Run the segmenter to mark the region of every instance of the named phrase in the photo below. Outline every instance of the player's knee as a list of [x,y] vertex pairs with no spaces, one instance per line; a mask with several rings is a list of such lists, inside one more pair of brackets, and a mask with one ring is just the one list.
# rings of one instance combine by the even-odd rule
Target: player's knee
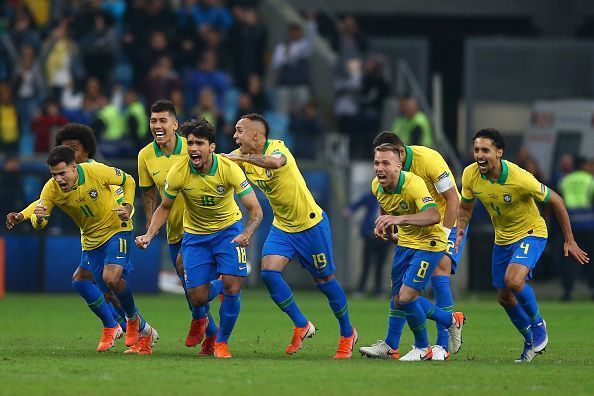
[[204,306],[207,304],[208,300],[208,296],[204,296],[199,294],[193,294],[195,295],[190,294],[190,301],[193,306]]
[[117,291],[120,281],[120,277],[116,275],[118,274],[108,273],[104,273],[103,276],[103,280],[107,287],[112,290]]
[[513,293],[515,294],[521,292],[524,286],[525,280],[520,278],[511,276],[509,277],[506,276],[504,280],[507,289],[508,289]]
[[500,291],[498,294],[498,301],[501,306],[508,307],[512,306],[515,304],[515,300],[513,294],[506,290],[504,291]]
[[120,307],[121,305],[119,301],[112,292],[108,292],[104,294],[106,301],[117,307]]

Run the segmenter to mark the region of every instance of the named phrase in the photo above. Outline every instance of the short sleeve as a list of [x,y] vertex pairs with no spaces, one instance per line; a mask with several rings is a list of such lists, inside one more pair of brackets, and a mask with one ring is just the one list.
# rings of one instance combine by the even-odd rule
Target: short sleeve
[[139,187],[142,191],[150,188],[154,186],[154,181],[149,173],[145,158],[141,153],[138,157],[138,167]]
[[437,192],[440,194],[454,187],[454,183],[452,173],[444,159],[440,156],[436,156],[431,162],[431,164],[428,168],[427,174],[430,178],[434,185]]
[[466,167],[463,172],[462,180],[461,193],[461,200],[464,202],[469,203],[474,201],[475,197],[474,193],[472,189],[472,178],[471,174],[470,167]]
[[169,172],[164,185],[163,194],[170,199],[175,200],[182,187],[181,185],[181,181],[176,172]]
[[530,196],[536,200],[536,201],[546,203],[550,197],[551,191],[549,187],[542,183],[537,180],[532,174],[527,171],[523,170],[522,173],[522,181],[520,185],[522,185]]
[[125,184],[127,176],[125,172],[118,168],[114,167],[110,167],[100,163],[96,162],[90,165],[87,169],[91,170],[96,177],[101,180],[102,184],[109,186],[122,186]]
[[229,176],[227,177],[227,181],[234,190],[236,195],[239,197],[241,197],[253,190],[253,189],[245,175],[239,166],[233,162],[229,162]]
[[419,211],[422,212],[426,210],[431,207],[435,207],[437,206],[434,200],[431,196],[423,180],[419,177],[415,177],[411,182],[410,191],[414,194],[413,198],[416,205]]

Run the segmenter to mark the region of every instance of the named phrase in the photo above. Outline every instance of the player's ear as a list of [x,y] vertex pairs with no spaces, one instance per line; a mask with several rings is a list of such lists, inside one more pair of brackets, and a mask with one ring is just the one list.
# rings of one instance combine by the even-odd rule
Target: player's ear
[[214,152],[216,147],[216,143],[210,143],[209,148],[209,152],[212,153]]

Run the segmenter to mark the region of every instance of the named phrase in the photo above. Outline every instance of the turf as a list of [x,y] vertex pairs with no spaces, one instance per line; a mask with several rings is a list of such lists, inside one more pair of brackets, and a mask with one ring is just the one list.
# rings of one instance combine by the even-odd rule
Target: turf
[[[549,301],[541,302],[541,311],[548,323],[550,342],[546,352],[531,364],[518,365],[512,362],[521,352],[521,338],[492,297],[467,298],[458,302],[457,307],[463,309],[469,318],[464,331],[465,342],[461,351],[448,362],[402,363],[364,358],[356,353],[350,361],[333,361],[332,357],[337,345],[338,327],[323,295],[313,292],[297,292],[295,298],[319,331],[295,356],[285,356],[283,351],[291,335],[291,324],[263,291],[250,289],[242,294],[242,311],[230,343],[233,359],[221,361],[197,355],[198,350],[184,347],[184,341],[189,322],[189,313],[180,295],[138,296],[137,301],[146,318],[158,329],[161,337],[152,356],[131,356],[123,354],[124,342],[118,341],[115,351],[102,354],[94,352],[100,333],[100,323],[88,310],[80,298],[74,295],[9,295],[0,301],[0,395],[65,394],[103,395],[111,393],[135,394],[187,394],[191,392],[209,395],[271,394],[344,395],[429,394],[530,394],[592,394],[594,383],[594,304],[588,301],[565,304]],[[378,299],[350,300],[351,317],[360,334],[358,346],[371,344],[385,335],[388,303]],[[410,331],[405,329],[400,349],[406,352],[412,343]],[[430,325],[430,338],[434,339],[434,326]]]

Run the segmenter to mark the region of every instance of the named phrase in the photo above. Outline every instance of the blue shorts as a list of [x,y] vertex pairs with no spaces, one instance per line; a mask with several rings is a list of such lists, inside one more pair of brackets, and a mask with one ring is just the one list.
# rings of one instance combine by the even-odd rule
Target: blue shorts
[[291,233],[283,231],[272,225],[263,247],[262,256],[273,255],[278,255],[286,257],[290,260],[297,255],[302,266],[309,271],[314,278],[321,278],[329,276],[333,274],[335,269],[332,246],[332,241],[329,222],[325,213],[323,213],[321,222],[306,230],[299,232]]
[[468,233],[468,224],[466,225],[464,237],[461,242],[457,254],[455,251],[455,247],[457,228],[456,226],[453,227],[449,236],[445,253],[452,261],[451,266],[451,274],[456,274],[457,265],[459,261],[463,251]]
[[492,282],[494,287],[499,288],[506,288],[504,279],[507,268],[510,263],[522,264],[530,269],[527,279],[532,279],[532,271],[546,246],[547,238],[528,236],[514,243],[507,245],[500,245],[494,244],[492,256]]
[[177,274],[177,267],[176,263],[177,259],[177,255],[180,253],[182,244],[181,240],[177,242],[172,244],[168,244],[168,248],[171,261],[173,267]]
[[208,283],[216,278],[218,274],[224,274],[245,277],[247,276],[247,265],[245,248],[240,247],[237,243],[230,242],[243,231],[243,225],[241,220],[223,229],[211,234],[194,234],[185,232],[182,242],[181,251],[184,265],[186,286],[188,289]]
[[111,264],[116,264],[124,267],[123,276],[131,272],[134,268],[130,259],[130,249],[133,245],[131,231],[123,231],[117,233],[107,240],[103,245],[91,250],[83,250],[81,256],[81,261],[79,267],[92,272],[96,283],[100,290],[105,293],[110,290],[105,284],[103,280],[103,273],[104,265]]
[[427,285],[434,271],[444,254],[444,251],[434,252],[397,246],[395,250],[391,273],[392,295],[398,295],[402,284],[417,290],[422,291]]

